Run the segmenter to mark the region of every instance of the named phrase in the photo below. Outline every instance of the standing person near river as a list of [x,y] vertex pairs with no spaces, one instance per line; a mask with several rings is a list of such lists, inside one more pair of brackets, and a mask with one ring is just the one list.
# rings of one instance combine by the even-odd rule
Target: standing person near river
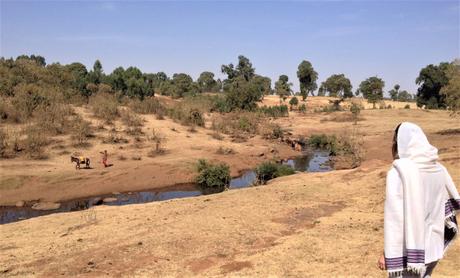
[[430,277],[434,268],[458,233],[458,228],[455,215],[457,210],[460,210],[460,197],[451,177],[445,167],[438,162],[438,150],[428,142],[427,138],[420,127],[412,123],[404,122],[396,128],[393,139],[393,165],[387,175],[384,223],[384,253],[378,261],[379,268],[388,271],[390,277]]
[[102,155],[102,164],[105,166],[103,167],[107,167],[109,166],[107,162],[108,158],[108,154],[107,150],[104,150],[104,152],[100,152]]

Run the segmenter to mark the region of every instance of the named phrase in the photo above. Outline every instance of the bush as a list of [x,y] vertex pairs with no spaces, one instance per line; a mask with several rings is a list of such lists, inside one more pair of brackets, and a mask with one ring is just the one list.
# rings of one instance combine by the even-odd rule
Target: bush
[[90,122],[89,122],[85,120],[80,116],[78,115],[74,118],[73,122],[72,135],[71,137],[74,141],[75,145],[79,146],[83,146],[87,144],[88,142],[88,138],[91,137],[92,133],[91,126]]
[[298,101],[297,96],[296,98],[295,96],[291,98],[289,102],[290,106],[291,106],[291,110],[293,110],[293,107],[298,105]]
[[118,107],[119,104],[115,96],[110,94],[98,94],[91,97],[90,100],[90,104],[93,112],[96,117],[103,119],[106,123],[110,123],[119,116]]
[[410,105],[408,104],[407,103],[404,107],[404,109],[410,109]]
[[278,164],[274,162],[262,162],[255,170],[256,174],[258,183],[261,184],[266,184],[267,181],[278,177],[295,174],[295,170],[287,165],[284,165]]
[[69,127],[68,124],[68,117],[74,112],[70,106],[63,104],[53,103],[48,105],[39,106],[34,113],[36,122],[39,128],[44,132],[51,135],[55,135],[67,133],[66,132]]
[[121,119],[127,128],[126,127],[126,132],[130,135],[134,136],[143,134],[141,127],[143,126],[143,119],[138,115],[128,110],[123,110],[121,113]]
[[20,123],[21,121],[21,116],[18,110],[16,110],[10,102],[6,99],[1,98],[0,101],[0,122],[7,122]]
[[179,104],[168,110],[168,116],[174,120],[179,122],[183,125],[190,126],[204,126],[205,123],[203,114],[199,109]]
[[274,124],[272,130],[272,138],[276,139],[283,138],[284,136],[284,131],[281,127],[280,125],[276,124]]
[[286,105],[276,105],[274,106],[264,106],[259,108],[258,111],[259,111],[263,114],[268,117],[278,118],[279,117],[288,117],[289,115],[288,106]]
[[301,104],[303,105],[300,105],[299,110],[300,113],[306,113],[307,109],[307,108],[305,104]]
[[154,152],[151,153],[150,156],[154,156],[154,154],[164,153],[163,152],[165,151],[162,149],[162,145],[166,142],[166,137],[161,133],[154,129],[152,131],[152,136],[148,139],[155,143],[155,147]]
[[138,99],[134,99],[129,103],[129,107],[135,112],[141,114],[154,114],[156,115],[158,119],[163,119],[165,114],[166,114],[166,108],[161,104],[159,100],[153,97],[152,97],[142,100],[142,101]]
[[47,136],[36,126],[28,126],[25,130],[26,137],[23,142],[24,146],[24,150],[26,154],[29,158],[36,159],[44,159],[48,157],[44,152],[44,147],[49,144],[49,140]]
[[229,134],[235,136],[240,136],[244,134],[257,134],[259,130],[261,123],[264,123],[264,120],[259,113],[249,112],[244,112],[234,112],[223,115],[215,115],[212,120],[212,124],[211,129],[225,134]]
[[359,117],[361,111],[361,107],[357,104],[356,103],[352,103],[350,107],[350,112],[352,113],[352,117],[354,122],[354,124],[356,124]]
[[230,181],[231,180],[230,173],[230,169],[228,165],[224,163],[218,164],[214,164],[210,163],[203,159],[200,159],[197,164],[196,167],[198,174],[196,178],[196,183],[203,189],[208,189],[222,191],[229,187]]
[[335,155],[337,152],[337,139],[335,135],[331,135],[331,136],[324,134],[315,135],[317,134],[310,136],[307,141],[307,143],[310,147],[318,149],[323,149],[327,150],[332,154],[330,155]]

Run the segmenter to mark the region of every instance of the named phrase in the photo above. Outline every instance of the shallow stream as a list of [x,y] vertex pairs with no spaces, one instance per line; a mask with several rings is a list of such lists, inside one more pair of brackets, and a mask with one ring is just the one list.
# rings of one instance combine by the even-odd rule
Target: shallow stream
[[[204,195],[210,193],[199,190],[195,185],[191,184],[188,186],[181,185],[180,189],[158,190],[122,193],[67,201],[60,203],[59,209],[49,210],[35,210],[28,206],[20,207],[0,207],[0,224],[4,224],[18,221],[40,216],[54,213],[84,210],[102,204],[115,206],[144,203]],[[324,172],[334,170],[330,164],[330,157],[328,152],[324,151],[316,151],[311,154],[299,156],[295,158],[282,161],[281,163],[288,165],[297,171],[306,172]],[[232,190],[252,186],[256,180],[256,173],[252,170],[247,170],[242,175],[231,180],[229,189]]]

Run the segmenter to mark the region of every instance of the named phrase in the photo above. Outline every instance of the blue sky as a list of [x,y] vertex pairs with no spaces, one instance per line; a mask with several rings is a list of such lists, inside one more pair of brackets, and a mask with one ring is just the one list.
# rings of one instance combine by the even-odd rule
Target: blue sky
[[258,74],[269,76],[273,82],[282,74],[287,74],[298,91],[297,66],[304,59],[309,60],[319,74],[318,85],[333,73],[343,73],[351,79],[354,91],[364,78],[376,75],[385,79],[387,92],[396,83],[412,93],[416,91],[415,79],[421,68],[429,64],[450,61],[460,56],[459,1],[227,1],[10,1],[0,0],[1,18],[1,40],[0,57],[15,57],[21,54],[38,54],[44,56],[48,62],[70,63],[78,60],[90,68],[96,59],[100,59],[107,74],[118,66],[136,66],[147,72],[165,71],[169,75],[178,72],[189,73],[195,80],[202,71],[212,71],[219,77],[224,77],[220,72],[221,64],[236,63],[238,55],[243,54],[251,60]]

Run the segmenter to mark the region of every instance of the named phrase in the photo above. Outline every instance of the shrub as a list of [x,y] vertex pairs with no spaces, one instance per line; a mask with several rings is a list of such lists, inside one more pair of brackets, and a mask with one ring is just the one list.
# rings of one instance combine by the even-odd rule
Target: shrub
[[404,109],[410,109],[410,105],[408,104],[407,103],[404,107]]
[[152,131],[152,136],[148,139],[155,143],[155,148],[153,152],[149,154],[152,156],[155,154],[163,153],[165,151],[162,149],[162,145],[166,142],[166,137],[161,133],[154,129]]
[[322,134],[316,135],[318,134],[313,134],[315,135],[312,135],[308,138],[307,143],[310,147],[319,149],[323,149],[327,150],[332,154],[330,155],[335,155],[337,152],[337,139],[335,135],[330,135]]
[[307,109],[307,108],[305,104],[301,104],[303,105],[300,105],[299,110],[300,113],[306,113]]
[[276,124],[275,124],[272,129],[272,137],[276,139],[281,138],[283,138],[284,134],[284,130],[282,129],[280,125]]
[[274,162],[262,162],[255,170],[256,174],[258,183],[261,184],[266,184],[267,181],[278,177],[295,174],[295,170],[288,166],[289,165],[284,165],[278,164]]
[[228,188],[231,179],[230,174],[230,169],[228,165],[224,163],[214,164],[210,163],[203,159],[200,159],[197,164],[196,167],[198,174],[196,178],[196,183],[203,189],[209,189],[222,191]]
[[135,112],[141,114],[153,114],[157,115],[157,118],[163,118],[166,112],[166,108],[161,104],[159,100],[153,97],[149,97],[151,98],[146,98],[142,101],[136,98],[137,99],[132,99],[130,103],[129,102],[129,107]]
[[54,103],[47,105],[39,106],[34,113],[37,125],[42,131],[52,135],[64,134],[68,128],[68,117],[74,112],[70,106],[63,104]]
[[357,104],[356,103],[352,103],[350,107],[350,111],[352,114],[352,118],[354,122],[354,124],[357,124],[357,121],[359,117],[361,111],[361,107]]
[[215,115],[212,120],[212,124],[211,129],[225,134],[229,134],[235,136],[241,136],[244,134],[257,134],[259,130],[259,127],[264,121],[259,113],[249,112],[234,112],[223,115]]
[[21,116],[18,110],[16,110],[13,106],[7,99],[1,98],[0,101],[0,122],[7,122],[20,123],[21,121]]
[[203,113],[198,109],[182,105],[176,105],[176,106],[170,109],[169,110],[168,116],[172,118],[174,120],[179,122],[183,125],[190,126],[204,126],[205,123]]
[[98,94],[91,97],[90,100],[90,104],[93,112],[96,117],[103,119],[106,123],[110,123],[119,116],[118,107],[118,102],[115,96],[110,94]]
[[88,143],[88,139],[92,134],[91,126],[90,122],[89,122],[85,120],[80,116],[78,115],[74,118],[73,122],[72,135],[71,137],[74,141],[76,146],[83,146],[87,144]]
[[121,119],[124,124],[129,127],[139,127],[143,126],[143,119],[137,114],[128,110],[124,110],[120,113],[121,115]]
[[278,118],[279,117],[285,117],[289,116],[288,106],[286,105],[276,105],[274,106],[264,106],[259,108],[258,111],[259,111],[264,115],[268,117]]
[[289,102],[290,106],[291,106],[291,110],[293,110],[293,107],[298,105],[298,101],[297,96],[296,98],[295,96],[291,98]]
[[48,145],[49,141],[48,137],[36,126],[28,126],[25,130],[26,137],[23,142],[24,146],[24,150],[26,154],[29,158],[36,159],[44,159],[48,156],[44,153],[44,146]]

